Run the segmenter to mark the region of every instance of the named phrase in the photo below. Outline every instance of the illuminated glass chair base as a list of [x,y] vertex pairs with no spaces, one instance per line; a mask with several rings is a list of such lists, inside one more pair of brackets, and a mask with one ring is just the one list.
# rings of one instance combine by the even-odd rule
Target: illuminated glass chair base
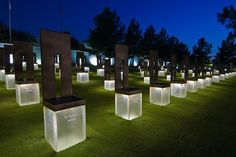
[[150,84],[150,77],[144,77],[144,83],[146,84]]
[[211,76],[207,76],[206,79],[206,86],[211,86],[212,84],[212,77]]
[[5,81],[5,70],[3,69],[1,70],[0,71],[0,81]]
[[40,96],[39,83],[34,82],[32,81],[26,82],[21,82],[17,81],[16,84],[16,100],[19,105],[22,106],[35,104],[39,104],[40,102]]
[[220,76],[218,75],[213,75],[212,78],[212,82],[218,83],[219,81],[220,83]]
[[86,121],[85,104],[85,100],[79,98],[74,96],[65,96],[67,97],[56,98],[45,100],[44,101],[44,105],[43,109],[44,113],[44,126],[45,138],[55,151],[58,152],[64,150],[81,142],[85,140],[86,138]]
[[158,76],[165,76],[165,72],[166,73],[164,70],[160,70],[159,72],[158,70]]
[[142,92],[140,89],[134,88],[123,88],[121,89],[116,89],[115,94],[115,114],[118,116],[123,118],[127,120],[132,120],[141,116],[142,114]]
[[229,78],[229,73],[226,73],[225,75],[225,79],[229,79],[230,77]]
[[151,84],[149,89],[150,93],[150,103],[162,106],[166,106],[166,105],[170,104],[170,85],[168,84]]
[[225,74],[220,74],[220,81],[223,80],[225,80]]
[[90,72],[90,67],[84,67],[84,71],[86,72]]
[[78,72],[77,75],[77,82],[80,83],[88,83],[89,81],[89,73],[87,72]]
[[6,89],[9,90],[15,89],[15,74],[7,74],[6,73],[5,78]]
[[37,63],[34,63],[34,70],[38,70],[39,68]]
[[140,71],[141,77],[144,77],[144,71]]
[[109,90],[111,91],[115,89],[115,80],[104,80],[104,89]]
[[206,79],[204,78],[198,78],[198,87],[199,89],[203,89],[206,88]]
[[166,75],[167,81],[171,81],[171,75],[167,75],[167,77]]
[[187,80],[187,91],[190,92],[194,93],[198,91],[198,83],[197,79],[191,79]]
[[102,67],[101,69],[97,69],[97,76],[104,76],[104,69]]
[[185,81],[175,81],[177,80],[171,82],[171,96],[177,97],[180,98],[185,98],[187,95],[187,82]]

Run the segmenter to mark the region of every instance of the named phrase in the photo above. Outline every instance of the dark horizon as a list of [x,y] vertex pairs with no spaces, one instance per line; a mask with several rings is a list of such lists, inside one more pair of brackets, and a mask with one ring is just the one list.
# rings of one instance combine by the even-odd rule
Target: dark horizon
[[[199,38],[205,37],[207,41],[213,44],[212,53],[214,56],[223,39],[225,39],[230,31],[217,21],[217,13],[222,11],[223,7],[234,5],[233,0],[221,1],[208,0],[190,1],[183,0],[177,1],[173,0],[161,1],[150,0],[147,4],[147,1],[112,1],[102,0],[98,2],[89,0],[87,1],[82,0],[80,1],[72,0],[70,3],[63,0],[59,1],[53,0],[49,2],[45,0],[37,1],[18,1],[12,0],[12,27],[15,29],[25,31],[30,33],[39,38],[39,30],[42,28],[48,29],[56,31],[61,31],[61,22],[60,18],[61,8],[61,1],[63,6],[63,31],[69,31],[71,35],[82,41],[87,39],[89,33],[89,29],[93,28],[93,17],[102,11],[106,6],[113,10],[116,10],[121,19],[121,21],[127,27],[131,19],[134,18],[139,22],[143,32],[148,25],[153,25],[158,33],[162,27],[168,31],[168,34],[176,36],[181,41],[187,44],[191,52],[194,44],[196,44]],[[8,0],[2,0],[0,3],[0,8],[1,12],[0,17],[0,21],[7,25],[8,25]]]

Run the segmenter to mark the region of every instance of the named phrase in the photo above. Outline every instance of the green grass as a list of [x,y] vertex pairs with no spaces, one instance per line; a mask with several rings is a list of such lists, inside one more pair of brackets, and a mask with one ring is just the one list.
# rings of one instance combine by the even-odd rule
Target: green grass
[[[236,93],[236,78],[232,78],[221,82],[205,89],[201,89],[196,93],[188,93],[187,98],[183,99],[171,97],[171,104],[165,107],[149,104],[149,86],[142,83],[143,79],[139,77],[138,73],[132,73],[130,76],[130,85],[143,88],[143,115],[135,120],[127,121],[115,115],[114,110],[114,92],[103,90],[103,77],[97,77],[94,72],[90,74],[90,84],[80,84],[76,83],[75,73],[73,73],[73,90],[75,95],[86,99],[87,137],[85,141],[59,153],[55,153],[46,141],[44,137],[44,130],[42,104],[22,107],[18,106],[15,99],[15,90],[7,91],[3,82],[0,82],[0,157],[23,157],[27,156],[34,157],[51,157],[55,156],[62,157],[94,157],[98,156],[105,157],[138,156],[142,157],[153,156],[165,156],[169,157],[176,156],[236,156]],[[41,77],[38,71],[37,78],[41,83]]]

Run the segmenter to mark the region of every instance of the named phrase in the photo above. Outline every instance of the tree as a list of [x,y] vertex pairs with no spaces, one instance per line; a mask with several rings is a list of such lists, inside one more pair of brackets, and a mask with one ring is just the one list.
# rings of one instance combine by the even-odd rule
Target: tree
[[227,38],[226,39],[222,41],[221,47],[218,48],[218,53],[217,53],[213,63],[214,63],[214,66],[218,68],[222,72],[225,70],[223,69],[228,69],[228,70],[232,69],[234,63],[236,58],[236,44],[233,39],[232,34],[229,34]]
[[140,52],[139,53],[140,43],[142,39],[142,31],[140,27],[140,24],[134,19],[132,19],[129,24],[126,34],[125,40],[125,44],[128,45],[129,49],[129,54],[132,58],[136,53],[138,55]]
[[169,36],[167,33],[167,32],[163,27],[160,31],[160,32],[157,33],[156,38],[156,48],[158,51],[161,58],[167,60],[167,58],[171,55],[167,54],[170,52],[167,49],[168,44]]
[[232,5],[228,7],[224,7],[222,12],[218,13],[217,16],[219,22],[223,24],[226,28],[231,29],[233,29],[234,33],[235,36],[236,34],[236,10]]
[[125,30],[125,26],[120,22],[120,18],[114,10],[112,12],[107,6],[103,11],[95,17],[94,18],[94,22],[95,28],[90,30],[89,39],[88,41],[91,46],[95,49],[96,49],[98,54],[102,52],[104,53],[106,57],[110,57],[109,58],[114,56],[114,47],[116,43],[122,43],[124,42]]
[[210,60],[211,56],[209,56],[211,53],[212,44],[208,43],[205,39],[206,38],[201,38],[199,39],[197,44],[193,46],[193,52],[192,56],[195,57],[199,58],[198,59],[198,65],[202,67],[203,69],[205,66],[205,65],[210,63]]
[[[15,30],[13,29],[12,31],[13,41],[23,41],[36,42],[36,38],[32,35],[26,32],[22,31]],[[0,41],[3,42],[9,42],[9,30],[7,26],[2,23],[0,23]]]
[[141,42],[142,47],[144,51],[143,54],[143,55],[147,55],[149,52],[149,50],[154,49],[155,49],[156,41],[156,33],[155,28],[151,25],[149,25],[146,29],[144,33],[143,38]]

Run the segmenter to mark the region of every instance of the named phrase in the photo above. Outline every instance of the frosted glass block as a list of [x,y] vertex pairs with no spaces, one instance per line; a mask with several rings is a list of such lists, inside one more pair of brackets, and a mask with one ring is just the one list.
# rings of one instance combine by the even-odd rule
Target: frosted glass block
[[183,78],[185,78],[185,73],[181,73],[181,78],[185,79]]
[[189,70],[188,73],[191,74],[193,73],[193,70]]
[[212,78],[210,77],[206,77],[206,86],[211,86],[212,84]]
[[188,80],[187,83],[187,91],[190,92],[197,92],[198,90],[198,82],[194,80]]
[[207,77],[208,76],[211,75],[211,72],[206,72]]
[[214,70],[214,74],[218,75],[219,74],[219,70]]
[[104,69],[97,69],[97,76],[104,76]]
[[81,72],[77,73],[77,82],[80,83],[88,83],[89,81],[89,73],[87,72]]
[[192,77],[195,77],[195,73],[192,73]]
[[131,120],[136,118],[142,115],[142,93],[135,94],[129,95],[117,93],[115,93],[115,113],[116,115],[121,117],[127,120]]
[[158,105],[165,106],[169,104],[170,102],[170,87],[163,87],[165,88],[159,87],[150,87],[150,103]]
[[171,96],[177,97],[180,98],[185,98],[187,95],[187,83],[171,83]]
[[198,81],[198,88],[202,89],[206,87],[206,84],[205,79],[199,78]]
[[58,69],[59,69],[59,63],[55,63],[55,68]]
[[227,79],[229,78],[229,74],[227,72],[225,75],[226,80]]
[[216,82],[216,83],[220,81],[220,76],[216,75],[214,76],[212,76],[212,82]]
[[34,66],[34,70],[38,70],[39,69],[38,64],[35,63]]
[[15,74],[7,74],[6,73],[5,78],[6,89],[10,90],[11,89],[15,89]]
[[22,65],[23,71],[26,71],[26,65],[27,67],[26,62],[22,62]]
[[159,71],[158,72],[158,76],[165,76],[165,71],[161,70]]
[[150,77],[144,77],[144,83],[146,84],[150,84]]
[[31,84],[16,84],[16,97],[17,103],[21,106],[35,104],[39,104],[40,102],[40,95],[39,84],[37,83],[33,83]]
[[171,75],[168,75],[166,76],[168,81],[171,81]]
[[225,74],[220,74],[220,80],[225,80]]
[[86,72],[90,72],[90,68],[88,67],[84,67],[84,71]]
[[0,81],[5,81],[5,70],[0,70]]
[[46,139],[55,151],[58,152],[66,149],[85,140],[86,138],[86,124],[85,105],[72,108],[71,108],[58,111],[53,111],[50,109],[44,106],[43,108],[44,112],[44,125],[45,137]]
[[144,78],[144,71],[142,71],[140,73],[142,78],[143,76]]
[[109,90],[114,90],[115,88],[115,80],[104,80],[104,89]]

